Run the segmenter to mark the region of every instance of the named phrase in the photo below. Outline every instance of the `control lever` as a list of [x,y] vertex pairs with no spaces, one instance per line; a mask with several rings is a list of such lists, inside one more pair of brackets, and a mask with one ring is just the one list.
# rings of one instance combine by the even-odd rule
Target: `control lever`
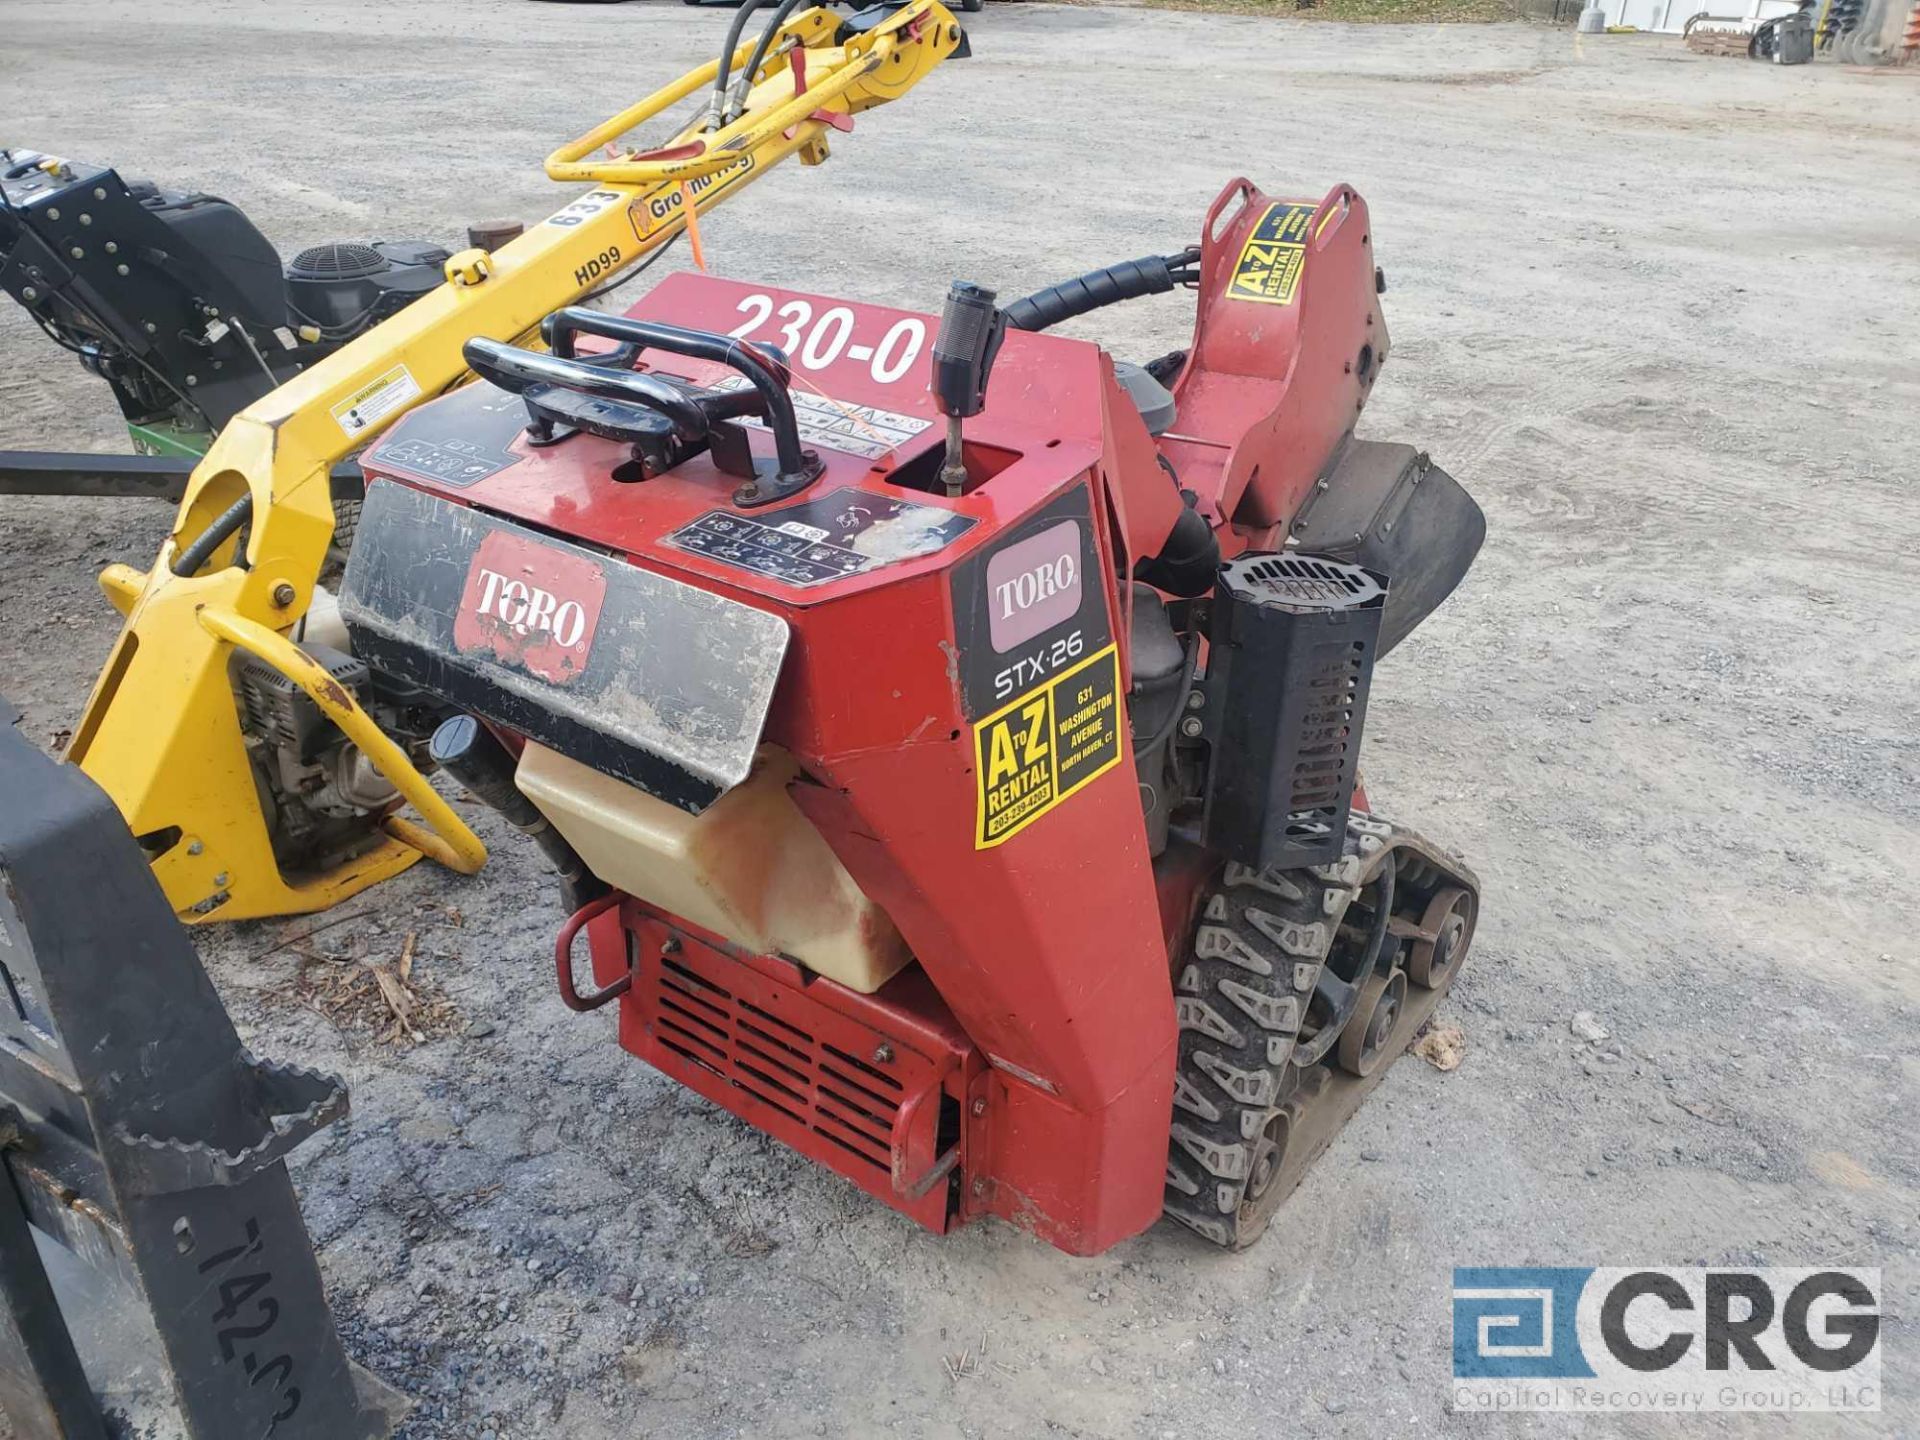
[[954,281],[947,296],[934,346],[931,390],[937,409],[947,417],[947,446],[940,477],[949,498],[962,495],[966,477],[962,448],[962,420],[982,412],[989,375],[1007,329],[1006,316],[995,307],[995,291],[966,282]]

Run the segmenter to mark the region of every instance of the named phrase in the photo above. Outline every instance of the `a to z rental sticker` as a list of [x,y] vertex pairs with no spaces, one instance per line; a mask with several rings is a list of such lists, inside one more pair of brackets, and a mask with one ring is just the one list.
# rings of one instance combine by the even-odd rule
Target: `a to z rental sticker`
[[420,396],[422,390],[405,365],[396,365],[331,408],[330,413],[348,438],[356,438]]
[[1121,760],[1125,710],[1087,490],[1077,485],[1014,525],[1000,541],[962,560],[951,573],[962,701],[971,725],[976,796],[975,847],[995,847],[1062,805]]
[[974,725],[978,794],[976,848],[990,848],[1004,841],[1070,797],[1121,759],[1120,731],[1121,717],[1117,647],[1110,645]]
[[1311,221],[1318,207],[1309,203],[1281,202],[1270,205],[1248,238],[1237,261],[1226,291],[1227,298],[1282,305],[1293,304],[1304,265]]

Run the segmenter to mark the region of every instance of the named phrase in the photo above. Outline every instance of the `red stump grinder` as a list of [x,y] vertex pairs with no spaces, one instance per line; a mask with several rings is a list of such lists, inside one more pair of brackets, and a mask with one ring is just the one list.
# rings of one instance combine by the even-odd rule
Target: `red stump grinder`
[[[433,734],[432,756],[555,858],[571,913],[557,941],[559,987],[574,1009],[614,1005],[623,1047],[935,1231],[996,1214],[1077,1255],[1103,1251],[1168,1214],[1220,1246],[1245,1247],[1437,1002],[1465,958],[1475,925],[1477,882],[1448,852],[1372,813],[1356,769],[1372,667],[1459,583],[1485,533],[1480,509],[1426,454],[1352,434],[1389,348],[1365,202],[1344,186],[1316,201],[1275,201],[1238,179],[1212,205],[1199,246],[1094,272],[998,309],[992,291],[956,284],[941,319],[693,274],[665,280],[624,318],[566,308],[546,320],[547,354],[475,338],[465,351],[478,382],[412,412],[365,454],[366,497],[332,640],[311,624],[305,641],[459,711]],[[1140,367],[1043,329],[1097,307],[1182,286],[1199,294],[1192,345]]]

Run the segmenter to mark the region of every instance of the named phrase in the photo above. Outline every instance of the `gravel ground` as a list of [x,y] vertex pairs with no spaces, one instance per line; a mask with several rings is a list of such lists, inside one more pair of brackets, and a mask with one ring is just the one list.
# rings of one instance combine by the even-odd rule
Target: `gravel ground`
[[[1468,1038],[1459,1071],[1402,1063],[1251,1254],[1226,1258],[1163,1226],[1095,1260],[1072,1260],[995,1223],[938,1241],[621,1054],[608,1016],[574,1017],[554,997],[549,956],[558,903],[526,847],[481,821],[496,858],[477,882],[415,868],[312,943],[319,950],[392,958],[415,931],[417,973],[450,1007],[444,1035],[404,1048],[302,1005],[279,924],[203,931],[207,962],[254,1047],[345,1072],[356,1114],[294,1164],[336,1311],[354,1356],[419,1400],[406,1437],[1095,1436],[1656,1435],[1684,1428],[1656,1417],[1493,1419],[1448,1414],[1448,1282],[1455,1263],[1858,1263],[1888,1266],[1887,1409],[1808,1432],[1907,1435],[1920,1428],[1912,1303],[1920,1185],[1913,1030],[1920,991],[1920,509],[1912,447],[1920,412],[1920,78],[1697,59],[1673,41],[1515,27],[1370,28],[1032,4],[975,17],[976,55],[860,125],[824,171],[783,168],[704,226],[721,273],[930,309],[955,273],[1019,292],[1095,264],[1183,244],[1221,182],[1239,172],[1288,194],[1351,180],[1371,202],[1396,348],[1364,430],[1424,444],[1485,503],[1491,538],[1464,590],[1376,676],[1368,779],[1382,809],[1462,849],[1487,885],[1477,956],[1442,1015]],[[538,161],[554,144],[707,55],[727,16],[668,3],[580,8],[485,0],[454,6],[9,0],[0,11],[0,135],[230,195],[286,248],[368,232],[453,238],[467,219],[557,208]],[[90,577],[108,561],[148,562],[168,520],[153,504],[5,502],[0,678],[41,744],[72,723],[115,629]],[[109,397],[7,307],[0,311],[0,445],[119,448]],[[1171,300],[1111,312],[1078,330],[1136,358],[1179,342],[1185,311]],[[1776,1434],[1767,1416],[1684,1421],[1687,1434]]]

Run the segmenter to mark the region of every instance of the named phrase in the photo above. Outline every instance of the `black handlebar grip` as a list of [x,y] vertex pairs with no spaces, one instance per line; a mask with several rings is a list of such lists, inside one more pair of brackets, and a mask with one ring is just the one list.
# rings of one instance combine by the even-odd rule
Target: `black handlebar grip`
[[933,371],[931,389],[939,412],[950,417],[963,418],[977,415],[983,408],[989,373],[1004,337],[1007,321],[995,306],[996,292],[967,282],[955,281],[949,290],[933,347]]
[[1073,317],[1117,302],[1173,290],[1176,283],[1166,257],[1150,256],[1096,270],[1046,288],[1008,305],[1004,311],[1008,324],[1021,331],[1039,331]]

